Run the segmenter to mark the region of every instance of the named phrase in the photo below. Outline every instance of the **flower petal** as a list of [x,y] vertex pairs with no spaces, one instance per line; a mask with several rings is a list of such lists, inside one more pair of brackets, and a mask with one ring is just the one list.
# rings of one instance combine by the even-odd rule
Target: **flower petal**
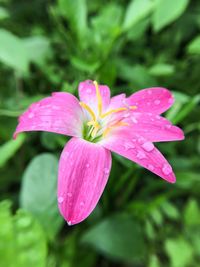
[[113,97],[110,99],[110,103],[108,109],[109,110],[123,107],[127,107],[125,105],[126,95],[124,94],[121,94],[117,95]]
[[16,138],[17,134],[21,132],[28,131],[44,131],[53,132],[66,135],[75,136],[81,136],[82,128],[82,123],[84,114],[81,107],[80,107],[78,99],[72,95],[68,93],[53,93],[51,97],[47,97],[36,103],[33,103],[19,118],[19,123],[16,130],[14,134],[14,138]]
[[171,107],[174,102],[174,100],[173,96],[170,91],[164,88],[157,87],[153,88],[150,88],[141,90],[133,94],[125,100],[129,106],[137,106],[137,111],[140,112],[150,112],[156,114],[160,114],[164,112]]
[[97,144],[87,142],[87,141],[77,138],[72,138],[65,147],[62,153],[59,164],[58,191],[58,203],[61,214],[67,221],[69,225],[79,223],[89,216],[95,207],[98,201],[101,196],[107,182],[111,166],[111,152]]
[[[96,89],[94,84],[92,80],[87,80],[85,81],[80,83],[78,88],[79,92],[79,96],[80,100],[88,105],[96,112],[97,112],[97,102]],[[99,85],[99,90],[101,95],[103,107],[103,110],[104,112],[107,108],[110,102],[110,90],[108,86],[104,85]]]
[[128,131],[119,132],[114,134],[102,142],[102,145],[106,148],[127,158],[135,162],[154,173],[169,182],[173,184],[176,180],[175,176],[170,165],[164,157],[154,146],[151,142],[146,140],[146,139],[137,137],[133,138],[133,134]]
[[171,141],[179,140],[183,140],[184,138],[184,134],[182,130],[179,127],[172,125],[172,123],[163,117],[150,113],[131,112],[131,114],[126,120],[126,122],[128,122],[130,126],[130,130],[134,135],[137,134],[138,136],[142,136],[152,142]]

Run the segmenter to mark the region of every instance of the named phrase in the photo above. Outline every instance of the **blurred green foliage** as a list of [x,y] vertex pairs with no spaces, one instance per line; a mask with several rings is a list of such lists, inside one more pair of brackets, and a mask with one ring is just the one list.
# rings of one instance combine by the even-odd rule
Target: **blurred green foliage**
[[[196,0],[108,0],[57,0],[52,1],[38,0],[28,1],[0,0],[0,201],[0,266],[11,267],[33,266],[38,267],[108,267],[112,266],[157,267],[199,267],[200,257],[200,164],[199,160],[200,150],[200,33],[200,2]],[[91,216],[85,222],[69,228],[58,213],[56,199],[57,166],[60,153],[68,138],[48,133],[34,133],[27,135],[20,135],[16,142],[11,139],[17,123],[17,116],[31,104],[54,91],[66,91],[77,94],[77,84],[84,79],[95,79],[110,86],[113,95],[123,92],[130,94],[145,87],[158,86],[166,87],[173,91],[176,101],[173,107],[165,114],[172,122],[180,125],[185,130],[186,140],[182,142],[157,144],[172,164],[177,177],[177,184],[170,185],[130,161],[114,155],[112,171],[107,187],[99,204]]]

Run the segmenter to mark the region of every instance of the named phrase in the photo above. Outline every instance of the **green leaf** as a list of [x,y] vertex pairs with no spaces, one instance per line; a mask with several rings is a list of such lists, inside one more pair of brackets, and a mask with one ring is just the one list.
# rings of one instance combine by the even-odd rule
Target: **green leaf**
[[127,9],[124,20],[123,26],[122,26],[124,31],[128,30],[130,28],[149,15],[153,7],[153,2],[150,0],[132,0],[128,6]]
[[176,239],[170,239],[166,240],[165,245],[165,249],[170,259],[171,265],[169,266],[176,267],[185,267],[192,263],[193,255],[193,250],[191,246],[186,240],[181,237],[180,237]]
[[174,205],[169,202],[164,202],[161,207],[162,210],[165,215],[170,219],[175,220],[179,219],[180,215],[179,217],[179,212],[175,205]]
[[50,45],[49,41],[46,37],[40,36],[33,36],[23,40],[25,47],[29,53],[29,60],[34,63],[42,66],[50,54],[51,50],[50,49]]
[[31,212],[38,220],[44,228],[49,238],[53,238],[60,228],[63,220],[62,219],[58,212],[56,193],[57,187],[57,177],[58,161],[52,154],[46,153],[35,157],[29,164],[23,176],[22,186],[21,191],[20,200],[21,198],[21,206],[25,209]]
[[128,216],[124,215],[115,215],[108,218],[96,225],[85,233],[82,238],[82,242],[88,244],[101,253],[108,257],[126,262],[132,262],[137,263],[144,259],[146,252],[146,247],[145,245],[141,227],[139,223],[134,219]]
[[190,42],[187,48],[187,52],[191,54],[198,54],[199,56],[200,52],[200,36],[198,36]]
[[23,40],[9,32],[3,29],[0,29],[0,61],[18,71],[23,73],[27,73],[28,69],[28,53],[24,45]]
[[46,267],[47,246],[45,237],[43,231],[41,227],[36,220],[31,217],[28,213],[22,210],[19,210],[16,215],[12,216],[10,209],[10,202],[6,201],[0,203],[0,255],[1,267],[36,267]]
[[82,37],[85,33],[87,29],[87,7],[86,0],[72,0],[74,1],[68,0],[58,0],[58,3],[61,14],[67,19],[69,20],[71,28],[72,28],[77,35],[78,37]]
[[9,159],[13,156],[22,145],[25,140],[25,135],[23,134],[19,134],[16,140],[11,140],[5,143],[1,146],[0,147],[0,168],[4,166]]
[[33,62],[39,65],[42,65],[50,51],[49,42],[47,38],[40,36],[33,36],[28,38],[22,39],[7,31],[3,29],[0,29],[0,61],[17,71],[21,74],[27,74],[30,62]]
[[172,76],[170,75],[174,74],[175,70],[174,66],[169,64],[161,63],[157,63],[159,64],[154,65],[149,69],[149,73],[154,76]]
[[156,32],[159,31],[177,19],[183,14],[186,9],[188,4],[189,4],[189,0],[180,0],[176,1],[172,0],[157,0],[157,5],[156,3],[153,15],[153,19],[152,24],[153,22],[153,27]]
[[161,266],[157,256],[155,255],[151,255],[150,260],[150,262],[148,266],[151,267],[160,267]]
[[187,204],[184,211],[184,222],[186,226],[195,225],[199,225],[200,219],[200,212],[197,201],[194,199],[190,199]]
[[1,20],[5,19],[9,17],[9,13],[8,12],[5,8],[1,7],[0,8],[0,20]]

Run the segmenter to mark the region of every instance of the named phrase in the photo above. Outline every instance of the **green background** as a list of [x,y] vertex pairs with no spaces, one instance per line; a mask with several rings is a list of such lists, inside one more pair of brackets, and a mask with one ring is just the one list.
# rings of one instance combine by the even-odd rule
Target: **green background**
[[[196,0],[109,0],[59,0],[55,1],[35,0],[0,0],[0,226],[0,267],[7,267],[130,267],[199,267],[200,257],[200,121],[200,2]],[[160,143],[156,144],[172,165],[177,176],[177,184],[170,185],[150,172],[119,156],[113,155],[113,164],[110,178],[103,195],[97,207],[90,217],[79,225],[69,227],[58,213],[56,197],[57,171],[59,156],[68,137],[47,133],[20,134],[16,141],[11,138],[17,124],[17,118],[31,103],[49,95],[54,91],[67,91],[77,95],[78,82],[90,79],[109,85],[112,95],[124,92],[129,95],[140,89],[153,86],[160,86],[168,88],[173,92],[176,100],[174,106],[164,115],[184,130],[186,138],[183,142]]]

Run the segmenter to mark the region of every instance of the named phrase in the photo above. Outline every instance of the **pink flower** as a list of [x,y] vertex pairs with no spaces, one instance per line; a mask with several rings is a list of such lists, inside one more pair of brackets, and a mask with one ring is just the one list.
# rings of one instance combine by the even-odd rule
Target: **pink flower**
[[18,125],[13,137],[15,138],[19,132],[30,131],[47,131],[72,136],[71,140],[66,144],[60,158],[58,176],[58,204],[60,212],[69,225],[76,224],[88,217],[95,207],[104,189],[108,179],[111,167],[111,151],[119,154],[135,162],[169,182],[174,183],[176,179],[171,166],[163,156],[156,148],[153,143],[163,141],[184,140],[184,135],[182,130],[177,127],[172,125],[168,120],[159,115],[165,111],[173,104],[174,100],[171,93],[167,89],[161,88],[151,88],[142,90],[126,98],[125,94],[121,94],[114,97],[110,97],[110,91],[108,87],[104,85],[99,85],[95,82],[88,80],[79,84],[79,95],[81,102],[74,96],[69,93],[59,92],[38,102],[31,105],[27,111],[20,116]]

